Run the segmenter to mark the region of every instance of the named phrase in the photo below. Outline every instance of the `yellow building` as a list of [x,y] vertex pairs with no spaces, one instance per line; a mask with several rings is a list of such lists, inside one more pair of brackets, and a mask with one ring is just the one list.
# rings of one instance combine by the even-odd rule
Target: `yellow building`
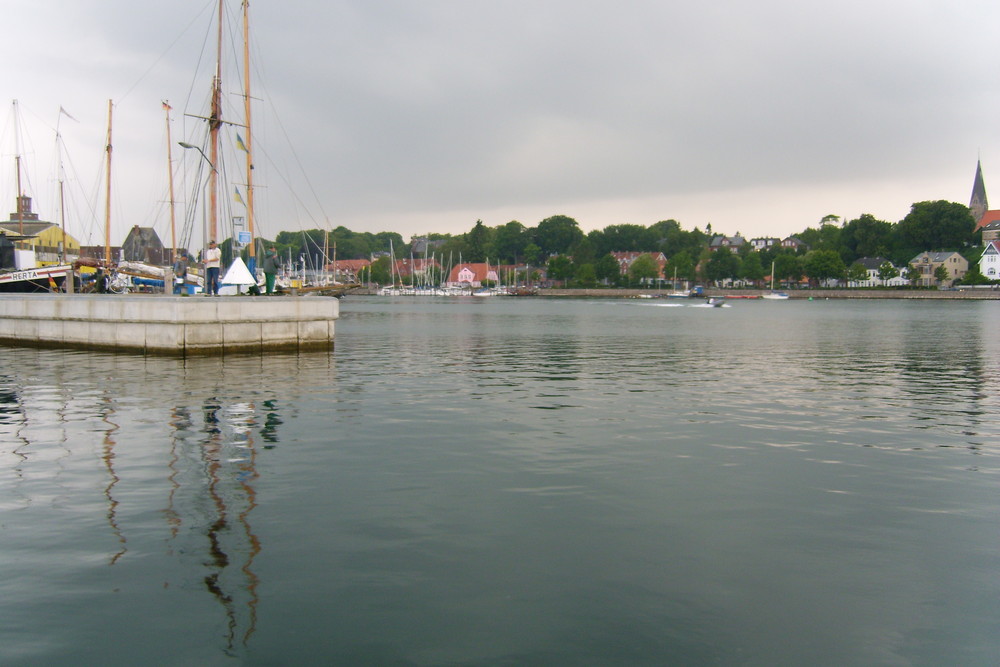
[[10,214],[9,221],[0,221],[0,232],[15,240],[16,249],[26,250],[30,249],[34,250],[37,266],[44,266],[71,262],[80,256],[80,242],[63,231],[61,227],[55,223],[38,220],[38,214],[31,212],[31,198],[23,195],[18,198],[18,210]]

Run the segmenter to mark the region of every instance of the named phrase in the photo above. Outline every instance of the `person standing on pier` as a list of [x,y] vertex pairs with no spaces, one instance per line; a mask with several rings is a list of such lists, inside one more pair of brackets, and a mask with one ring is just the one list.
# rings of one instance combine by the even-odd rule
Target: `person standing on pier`
[[174,285],[173,294],[182,294],[184,290],[189,259],[186,252],[181,251],[173,265],[174,281]]
[[277,272],[279,267],[279,262],[274,248],[267,248],[262,264],[262,268],[265,276],[265,293],[269,295],[273,294]]
[[206,273],[205,294],[218,296],[219,292],[219,276],[221,260],[221,250],[217,247],[216,242],[211,240],[203,258]]

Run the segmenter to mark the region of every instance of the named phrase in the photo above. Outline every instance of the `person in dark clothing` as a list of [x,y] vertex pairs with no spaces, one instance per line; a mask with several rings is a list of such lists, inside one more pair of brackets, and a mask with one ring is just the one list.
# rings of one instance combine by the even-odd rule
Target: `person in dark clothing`
[[262,263],[262,267],[265,277],[265,292],[268,296],[274,293],[275,282],[277,273],[279,269],[279,262],[274,248],[268,248],[265,253]]

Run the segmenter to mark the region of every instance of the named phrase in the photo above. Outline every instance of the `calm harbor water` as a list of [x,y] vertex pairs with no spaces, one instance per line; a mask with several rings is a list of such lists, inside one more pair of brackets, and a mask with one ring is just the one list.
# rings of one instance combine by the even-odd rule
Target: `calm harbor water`
[[997,665],[1000,650],[1000,302],[735,302],[721,309],[682,302],[521,299],[348,298],[343,301],[334,353],[184,360],[0,347],[0,665],[97,664],[676,665]]

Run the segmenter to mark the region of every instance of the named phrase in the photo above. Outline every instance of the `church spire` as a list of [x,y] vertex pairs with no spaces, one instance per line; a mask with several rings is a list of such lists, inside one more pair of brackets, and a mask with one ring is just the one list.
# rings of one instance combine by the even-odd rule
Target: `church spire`
[[972,215],[976,222],[977,226],[988,210],[988,205],[986,192],[982,173],[981,162],[977,160],[977,166],[973,188],[969,207]]

